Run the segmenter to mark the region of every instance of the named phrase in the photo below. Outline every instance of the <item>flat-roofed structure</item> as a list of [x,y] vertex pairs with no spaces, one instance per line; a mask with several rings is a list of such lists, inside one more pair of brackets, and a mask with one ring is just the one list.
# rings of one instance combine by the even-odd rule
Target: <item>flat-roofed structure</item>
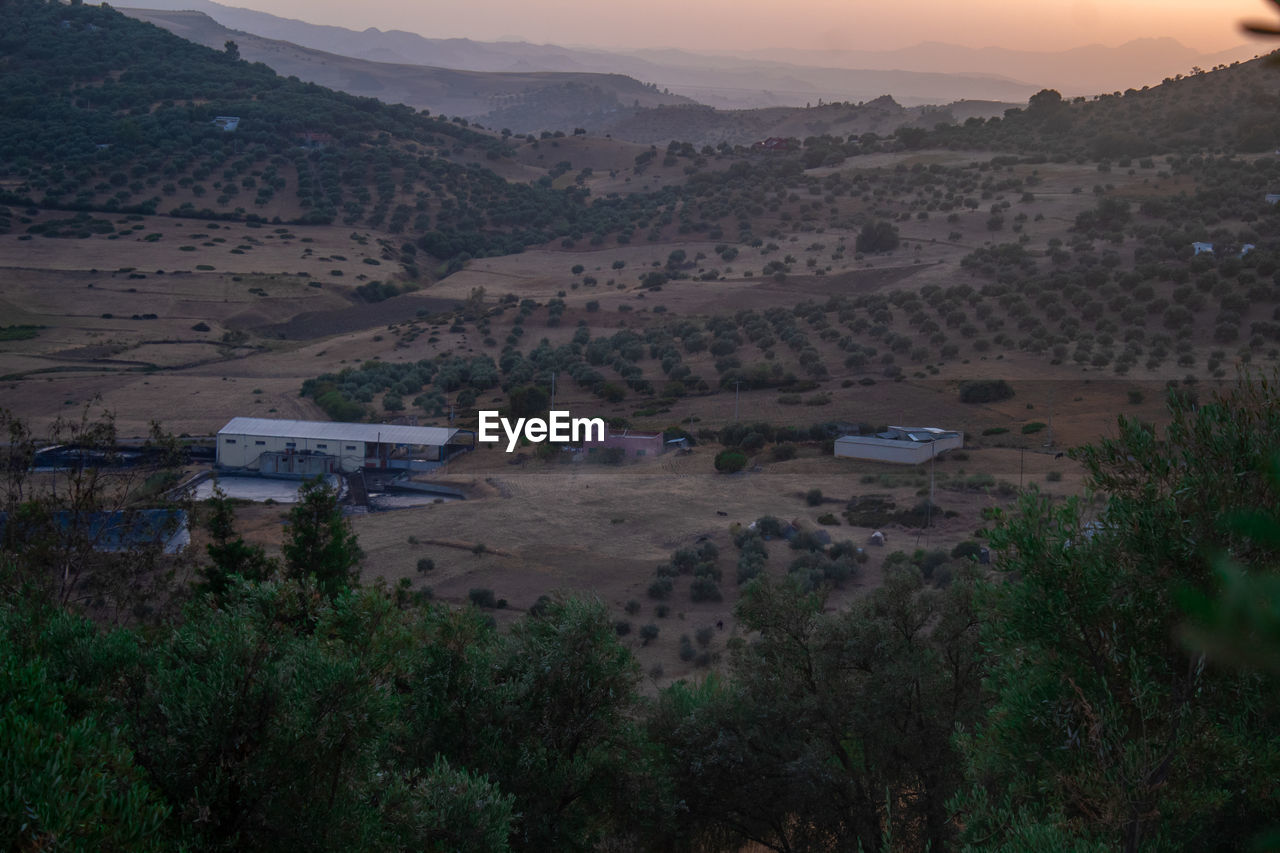
[[835,441],[835,456],[902,464],[920,464],[949,450],[963,448],[963,433],[934,427],[907,427],[889,426],[887,431],[873,435],[845,435]]
[[330,473],[348,473],[368,468],[380,469],[431,470],[443,464],[450,456],[474,446],[474,433],[450,428],[378,424],[365,424],[236,417],[229,421],[217,434],[217,465],[222,468],[256,470],[264,474],[308,476]]

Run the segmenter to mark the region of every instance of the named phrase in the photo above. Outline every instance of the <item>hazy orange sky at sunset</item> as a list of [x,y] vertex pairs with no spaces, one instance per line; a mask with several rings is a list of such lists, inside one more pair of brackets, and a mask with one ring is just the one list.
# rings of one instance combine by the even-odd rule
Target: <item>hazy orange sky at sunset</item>
[[779,47],[818,49],[890,49],[934,40],[976,47],[994,46],[1052,51],[1094,43],[1115,45],[1140,37],[1171,37],[1203,51],[1221,50],[1251,41],[1238,27],[1243,18],[1280,20],[1271,4],[1262,0],[956,0],[647,0],[643,3],[593,0],[363,0],[220,0],[224,5],[239,6],[306,21],[356,28],[402,29],[433,37],[466,37],[479,40],[515,38],[532,42],[629,48],[662,47],[721,50]]

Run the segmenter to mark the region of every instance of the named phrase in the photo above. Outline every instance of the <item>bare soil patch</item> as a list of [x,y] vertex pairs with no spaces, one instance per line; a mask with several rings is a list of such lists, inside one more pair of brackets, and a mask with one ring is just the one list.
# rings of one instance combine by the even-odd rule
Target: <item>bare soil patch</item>
[[372,304],[356,302],[347,307],[318,311],[304,312],[293,317],[288,322],[257,326],[245,326],[264,336],[292,340],[309,340],[353,332],[384,324],[400,322],[422,316],[455,312],[461,303],[455,300],[410,293]]

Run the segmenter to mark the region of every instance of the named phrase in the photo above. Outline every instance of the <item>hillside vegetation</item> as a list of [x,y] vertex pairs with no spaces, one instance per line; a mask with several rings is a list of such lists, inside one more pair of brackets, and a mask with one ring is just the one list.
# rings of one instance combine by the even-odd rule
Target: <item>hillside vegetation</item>
[[[99,7],[27,1],[0,5],[0,520],[0,840],[19,850],[612,851],[1130,851],[1271,849],[1280,808],[1275,600],[1280,279],[1280,164],[1273,150],[1275,83],[1259,63],[1222,68],[1130,93],[1074,103],[1048,91],[992,122],[990,105],[908,111],[889,98],[751,116],[678,106],[652,110],[664,133],[695,126],[704,136],[637,145],[574,126],[519,134],[328,90]],[[483,444],[416,479],[462,497],[348,512],[319,480],[259,503],[173,488],[210,469],[183,445],[201,445],[233,416],[476,427],[480,409],[540,418],[552,405],[683,445],[644,459],[532,441],[509,452]],[[965,444],[915,468],[833,456],[838,436],[884,432],[892,424],[963,430]],[[174,556],[152,541],[104,551],[96,509],[191,526],[192,547]],[[107,466],[36,467],[41,442],[78,448]],[[124,436],[147,433],[138,466],[115,465]],[[727,128],[779,137],[760,147],[714,136]],[[564,104],[585,94],[570,87],[542,94]],[[538,110],[537,97],[494,106]]]
[[183,38],[218,50],[233,39],[243,59],[266,64],[283,77],[293,77],[353,94],[483,122],[494,127],[508,127],[522,132],[583,126],[597,129],[621,112],[657,106],[692,103],[689,98],[664,93],[657,88],[621,74],[543,71],[517,72],[488,72],[454,66],[443,68],[405,62],[372,61],[311,48],[223,27],[203,12],[122,9],[128,16],[158,25]]
[[[645,692],[627,617],[612,621],[603,602],[545,595],[500,630],[491,615],[509,607],[491,588],[473,587],[464,606],[433,604],[431,589],[359,584],[360,546],[325,485],[306,484],[278,559],[236,534],[233,502],[216,495],[204,508],[207,548],[167,567],[195,571],[194,585],[172,585],[162,554],[141,545],[124,554],[94,555],[84,524],[50,524],[74,497],[81,508],[119,499],[126,474],[64,472],[36,483],[26,476],[32,446],[22,424],[11,421],[4,538],[0,542],[0,732],[0,832],[24,846],[136,850],[344,850],[587,851],[595,849],[733,851],[750,844],[795,851],[1003,849],[1240,849],[1265,842],[1276,813],[1275,676],[1217,648],[1248,638],[1209,627],[1193,645],[1181,641],[1186,595],[1216,596],[1215,568],[1201,551],[1208,542],[1230,548],[1250,575],[1275,578],[1276,483],[1261,470],[1280,435],[1280,405],[1265,384],[1242,385],[1197,407],[1173,398],[1169,430],[1121,418],[1116,438],[1078,450],[1093,496],[1058,502],[1032,489],[1011,512],[992,511],[985,535],[1002,557],[991,573],[975,562],[977,542],[887,559],[883,583],[843,609],[826,608],[828,597],[862,571],[852,542],[821,543],[811,533],[776,544],[782,522],[769,515],[730,532],[738,557],[738,637],[708,623],[680,637],[680,657],[703,669],[724,658],[721,672]],[[662,602],[686,574],[694,597],[719,596],[720,549],[705,537],[659,566],[649,596]],[[642,648],[681,625],[662,610],[638,631]],[[107,422],[64,433],[97,448],[115,439]],[[1252,643],[1252,659],[1275,668],[1276,643]],[[1274,639],[1274,615],[1253,605],[1251,618]],[[111,612],[132,614],[128,625],[99,625]],[[857,512],[884,511],[885,503],[864,500]]]
[[936,128],[936,134],[919,134],[913,144],[1033,152],[1060,157],[1102,159],[1145,156],[1167,152],[1228,151],[1251,153],[1275,150],[1280,144],[1280,85],[1266,57],[1207,70],[1195,68],[1189,74],[1166,78],[1161,85],[1065,100],[1051,89],[1034,96],[1026,109],[1008,111],[1004,117],[984,122],[974,118],[957,127]]
[[[581,208],[572,193],[504,181],[486,169],[467,166],[450,159],[500,160],[511,153],[501,138],[405,108],[347,95],[279,76],[264,65],[239,61],[233,50],[214,52],[103,7],[65,6],[34,1],[5,5],[0,68],[0,153],[5,163],[6,200],[14,204],[67,209],[172,214],[205,218],[263,219],[267,210],[277,210],[274,218],[305,224],[339,220],[402,230],[412,218],[421,231],[440,207],[462,201],[446,230],[473,230],[465,200],[501,212],[492,229],[515,246],[546,240],[544,234],[513,233],[561,222]],[[240,118],[233,132],[213,124],[218,115]],[[305,145],[307,133],[324,135],[320,145]],[[445,200],[431,205],[433,189]]]

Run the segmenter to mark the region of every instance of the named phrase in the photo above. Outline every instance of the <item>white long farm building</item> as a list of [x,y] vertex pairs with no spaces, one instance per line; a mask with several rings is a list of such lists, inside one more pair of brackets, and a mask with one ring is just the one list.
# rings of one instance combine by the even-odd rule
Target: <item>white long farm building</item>
[[835,456],[903,464],[921,464],[949,450],[963,448],[963,433],[934,427],[907,427],[889,426],[887,431],[873,435],[845,435],[835,441]]
[[[385,469],[428,470],[439,466],[452,455],[473,444],[473,433],[450,428],[325,422],[235,417],[217,433],[217,465],[222,468],[255,470],[265,474],[289,474],[310,476],[329,473],[348,473],[368,468]],[[463,434],[468,440],[458,441]]]

